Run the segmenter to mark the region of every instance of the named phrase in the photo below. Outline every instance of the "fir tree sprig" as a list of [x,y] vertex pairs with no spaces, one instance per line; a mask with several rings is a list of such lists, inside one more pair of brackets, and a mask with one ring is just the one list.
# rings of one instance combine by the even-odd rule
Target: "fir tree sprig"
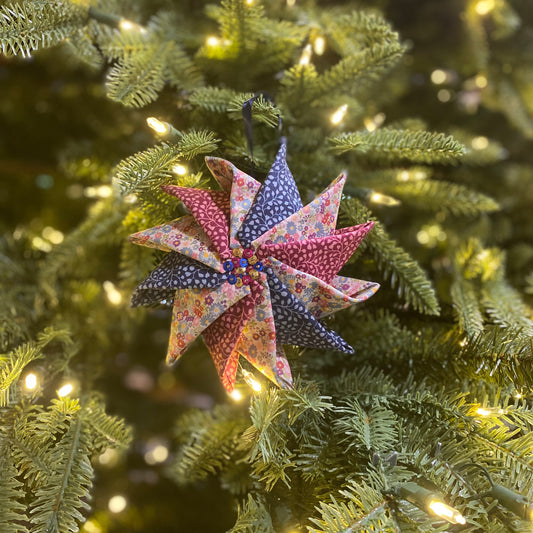
[[452,137],[439,133],[433,133],[422,131],[394,130],[387,128],[383,128],[372,132],[342,133],[329,138],[333,151],[340,154],[352,150],[358,157],[381,164],[405,161],[421,164],[445,164],[455,163],[464,153],[464,147]]
[[0,45],[3,53],[7,55],[21,55],[25,57],[30,56],[32,51],[56,45],[84,26],[88,20],[88,8],[80,4],[56,1],[46,2],[35,0],[22,3],[12,3],[0,6]]
[[374,256],[379,267],[386,277],[390,277],[392,286],[398,290],[398,295],[420,312],[432,315],[439,314],[439,305],[435,293],[427,276],[416,262],[392,239],[388,235],[380,223],[372,215],[370,211],[357,200],[351,199],[342,204],[343,212],[352,224],[359,224],[367,220],[375,220],[375,225],[366,240],[366,244]]

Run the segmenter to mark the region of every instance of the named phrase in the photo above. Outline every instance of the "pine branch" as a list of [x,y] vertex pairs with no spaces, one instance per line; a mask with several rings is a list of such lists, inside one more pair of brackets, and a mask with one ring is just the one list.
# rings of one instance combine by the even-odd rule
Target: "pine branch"
[[236,98],[238,93],[232,89],[216,87],[202,87],[194,90],[189,97],[189,103],[195,106],[210,112],[222,113],[226,113],[232,101]]
[[237,513],[238,514],[236,524],[226,533],[276,533],[269,513],[264,504],[258,498],[257,500],[249,493],[248,498],[243,504],[238,506]]
[[499,324],[505,327],[521,328],[524,335],[533,336],[533,321],[527,318],[532,315],[532,311],[529,307],[525,305],[519,293],[510,285],[504,279],[487,282],[483,287],[482,292],[482,304],[495,323]]
[[309,527],[310,533],[346,533],[360,531],[371,531],[394,532],[399,531],[389,513],[387,503],[380,492],[364,483],[351,482],[347,490],[339,491],[346,501],[339,502],[332,494],[330,503],[320,502],[318,509],[320,513],[320,518],[311,518],[310,520],[316,527]]
[[446,164],[455,163],[464,153],[464,147],[454,139],[441,133],[433,133],[422,131],[395,130],[384,128],[371,133],[365,132],[344,133],[328,138],[335,152],[340,154],[349,151],[354,151],[358,157],[382,164],[386,162],[390,163],[405,161],[422,164]]
[[427,276],[416,262],[400,247],[388,235],[379,221],[372,216],[371,212],[355,199],[351,199],[340,205],[352,224],[360,224],[373,219],[375,224],[365,241],[375,258],[380,269],[386,277],[390,277],[393,288],[397,288],[398,295],[420,312],[432,315],[438,315],[440,310],[435,293]]
[[117,63],[108,73],[106,84],[106,93],[109,98],[121,103],[127,107],[142,107],[156,100],[165,83],[165,61],[170,45],[167,43],[158,47],[154,46],[134,55],[129,55]]
[[172,168],[183,159],[190,159],[201,154],[211,153],[216,150],[218,141],[212,131],[192,131],[182,135],[178,145],[163,143],[133,155],[121,161],[115,169],[113,179],[124,196],[134,193],[155,191],[161,185],[170,182],[173,175]]
[[339,53],[343,55],[357,51],[362,48],[370,48],[376,45],[382,45],[392,43],[397,43],[399,40],[399,34],[395,32],[387,21],[377,13],[361,11],[354,11],[348,14],[333,16],[327,13],[324,16],[324,26],[328,28],[332,41],[332,45]]
[[438,212],[442,210],[457,216],[476,216],[483,213],[489,213],[499,209],[497,202],[484,194],[473,191],[465,186],[441,181],[423,180],[410,182],[396,183],[390,186],[385,186],[385,191],[409,205]]
[[397,423],[395,415],[385,407],[374,405],[365,410],[355,398],[344,402],[337,409],[340,416],[333,421],[334,431],[343,436],[339,441],[349,449],[353,447],[364,447],[367,451],[384,452],[392,450],[397,443],[398,435]]
[[344,58],[316,80],[313,95],[315,101],[326,97],[330,98],[335,95],[347,93],[356,97],[371,87],[397,64],[405,51],[404,47],[398,42],[389,42],[383,45],[377,45]]
[[33,361],[43,358],[43,349],[51,342],[57,341],[71,347],[72,343],[70,336],[67,331],[48,328],[39,334],[36,341],[26,343],[16,348],[8,354],[0,354],[0,407],[7,405],[9,401],[10,391],[10,387],[18,381],[25,367]]
[[477,336],[483,329],[483,319],[480,307],[479,299],[473,284],[468,280],[457,277],[454,281],[450,290],[455,314],[461,330],[471,337]]
[[20,523],[27,520],[25,513],[25,506],[21,503],[24,499],[25,495],[23,488],[23,483],[18,479],[19,473],[12,461],[11,450],[7,440],[5,440],[0,428],[0,468],[0,478],[2,486],[0,492],[0,531],[3,533],[21,533],[21,528]]
[[194,410],[180,418],[176,426],[178,440],[182,443],[181,447],[175,461],[170,467],[168,473],[179,483],[186,483],[202,479],[226,466],[229,458],[234,457],[241,434],[247,423],[242,415],[237,416],[236,411],[229,406],[219,405],[210,413]]
[[32,51],[56,45],[68,37],[87,23],[88,19],[88,9],[81,5],[69,2],[62,2],[35,0],[22,3],[13,3],[0,6],[0,43],[2,51],[5,55],[16,55],[20,54],[24,57],[29,57]]
[[51,463],[55,465],[54,471],[47,479],[45,484],[36,491],[36,498],[31,507],[30,514],[34,533],[67,533],[78,530],[78,523],[84,519],[80,511],[89,509],[89,505],[85,500],[92,485],[93,470],[88,456],[88,444],[83,433],[83,418],[78,414],[71,422],[65,434],[52,450],[51,455]]
[[59,277],[69,272],[79,272],[86,261],[94,249],[101,249],[102,245],[113,243],[120,237],[119,231],[121,222],[124,216],[125,206],[110,198],[94,204],[89,211],[87,219],[48,254],[40,272],[43,283],[50,284]]
[[91,440],[91,447],[92,453],[99,453],[109,447],[118,448],[123,448],[128,446],[132,439],[132,432],[130,427],[126,425],[124,420],[115,416],[108,415],[105,411],[105,406],[97,399],[93,399],[84,409],[84,414],[86,427],[84,431],[87,433],[87,437]]

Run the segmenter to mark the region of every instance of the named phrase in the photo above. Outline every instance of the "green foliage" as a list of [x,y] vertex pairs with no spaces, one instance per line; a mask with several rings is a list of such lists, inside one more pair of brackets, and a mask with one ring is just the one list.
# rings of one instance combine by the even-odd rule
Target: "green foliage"
[[483,329],[483,317],[481,311],[477,294],[472,282],[461,278],[457,278],[452,285],[450,291],[455,313],[457,317],[458,323],[461,330],[466,332],[470,336],[477,336]]
[[398,295],[420,312],[435,315],[439,313],[439,306],[433,289],[429,280],[418,264],[400,247],[388,235],[382,226],[361,203],[354,199],[352,199],[343,203],[344,213],[351,224],[359,224],[369,220],[375,220],[374,226],[366,239],[366,244],[370,250],[383,274],[391,279],[392,286],[397,289]]
[[[96,455],[130,445],[133,433],[120,416],[106,412],[106,402],[140,428],[130,458],[102,475],[94,521],[103,531],[115,527],[153,531],[166,527],[202,529],[213,475],[240,505],[232,533],[265,532],[446,531],[449,525],[399,497],[397,486],[410,480],[435,491],[465,515],[470,532],[524,531],[526,526],[494,500],[474,497],[487,489],[486,479],[466,461],[486,466],[496,481],[531,499],[533,480],[531,385],[533,378],[531,295],[533,291],[530,209],[533,196],[530,153],[523,149],[532,135],[530,6],[499,0],[483,15],[476,0],[467,1],[461,14],[451,2],[425,2],[419,18],[403,16],[404,2],[380,2],[383,13],[355,10],[352,1],[326,6],[311,1],[294,3],[227,0],[217,4],[162,2],[164,9],[154,14],[154,3],[111,0],[63,2],[19,1],[0,7],[0,41],[4,54],[27,56],[35,50],[64,42],[62,51],[45,53],[33,66],[7,62],[6,88],[19,71],[38,73],[28,93],[10,90],[0,114],[15,134],[23,123],[42,131],[41,114],[50,121],[48,140],[62,145],[58,172],[48,168],[58,150],[24,132],[24,156],[13,162],[20,141],[16,134],[0,143],[7,194],[0,194],[0,210],[8,212],[0,245],[0,531],[58,533],[76,531],[89,512]],[[305,204],[341,169],[349,176],[340,212],[341,226],[374,221],[375,226],[343,273],[382,283],[377,296],[325,320],[354,346],[355,355],[287,348],[296,386],[288,391],[266,385],[249,399],[238,376],[243,403],[209,407],[218,396],[209,373],[183,362],[172,377],[157,366],[169,310],[130,314],[127,296],[163,254],[125,242],[127,235],[183,215],[183,205],[159,189],[165,183],[204,188],[212,185],[201,155],[219,154],[262,181],[275,152],[275,129],[281,114],[289,148],[289,164]],[[108,478],[128,479],[132,467],[156,478],[161,472],[181,486],[195,484],[181,505],[196,493],[200,512],[168,505],[168,482],[156,484],[143,494],[142,513],[131,504],[112,526],[101,506],[115,489]],[[169,440],[172,425],[177,448],[165,465],[139,465],[151,438]],[[278,104],[260,97],[253,103],[254,139],[253,169],[242,125],[242,105],[256,91],[266,91]],[[157,145],[143,124],[146,113],[175,123]],[[50,399],[65,378],[77,384],[74,398]],[[107,64],[107,105],[98,75],[74,64],[73,59],[100,70]],[[365,206],[375,191],[401,201],[377,205],[375,215]],[[86,185],[114,185],[109,197],[94,202]],[[147,392],[129,390],[138,372],[155,382]],[[26,391],[21,380],[28,370],[39,375],[38,388]],[[47,242],[44,236],[50,225],[66,234],[63,242]],[[388,20],[391,15],[410,38],[404,45]],[[426,242],[419,236],[433,226],[445,237]],[[425,13],[449,22],[420,28]],[[53,187],[29,189],[47,173],[53,178]],[[108,299],[111,280],[120,284],[121,301]],[[128,29],[117,27],[121,18],[149,22]],[[343,122],[332,125],[331,113],[346,104]],[[186,161],[187,173],[177,176],[173,167]],[[313,48],[308,64],[299,64],[298,57]],[[445,69],[442,84],[431,75],[437,69]],[[324,54],[317,52],[317,38],[325,38]],[[127,344],[136,328],[139,342]],[[72,113],[65,100],[84,112]],[[430,133],[434,127],[453,134]],[[205,40],[214,31],[219,41]],[[106,389],[109,400],[95,390]]]
[[354,151],[358,157],[375,162],[384,163],[408,161],[421,164],[438,164],[455,163],[464,153],[464,147],[453,138],[440,133],[433,133],[422,131],[397,130],[386,128],[382,128],[370,133],[366,132],[344,133],[333,136],[329,139],[335,152],[340,154],[349,151]]
[[441,210],[457,216],[477,216],[483,213],[489,213],[499,209],[499,205],[491,198],[483,194],[475,192],[464,186],[440,181],[424,180],[409,182],[404,182],[384,187],[384,191],[399,199],[409,205],[437,212]]
[[[179,454],[174,463],[170,468],[169,474],[181,483],[185,483],[203,478],[220,470],[226,463],[229,457],[234,457],[238,446],[240,436],[247,422],[243,416],[227,406],[217,406],[212,413],[193,411],[183,416],[177,423],[176,427],[177,437],[183,444]],[[202,427],[201,432],[194,431],[197,427]]]
[[3,53],[7,55],[21,55],[28,58],[32,51],[56,45],[79,29],[88,21],[88,9],[72,2],[63,2],[35,0],[22,3],[13,3],[0,6],[0,44]]
[[262,502],[256,500],[250,493],[247,500],[242,504],[244,505],[238,507],[238,512],[237,520],[233,527],[227,533],[276,533],[273,527],[270,515]]

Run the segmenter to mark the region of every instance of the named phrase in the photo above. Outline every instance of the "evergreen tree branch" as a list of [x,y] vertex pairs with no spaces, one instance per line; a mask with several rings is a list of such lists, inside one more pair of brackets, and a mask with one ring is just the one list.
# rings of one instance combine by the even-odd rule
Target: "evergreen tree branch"
[[532,310],[527,306],[524,303],[518,292],[508,283],[503,278],[485,283],[482,290],[482,303],[487,312],[496,323],[506,327],[517,328],[521,328],[524,335],[533,336],[533,321],[527,317],[532,315]]
[[471,337],[476,336],[483,331],[483,318],[480,307],[478,295],[471,281],[457,277],[452,284],[450,291],[455,313],[461,330]]
[[56,45],[74,33],[88,22],[88,9],[82,5],[68,2],[34,0],[21,3],[12,3],[0,6],[0,44],[2,51],[5,55],[16,55],[20,54],[24,57],[29,57],[32,51]]
[[442,210],[457,216],[476,216],[483,213],[489,213],[499,209],[499,205],[491,198],[483,194],[473,191],[465,186],[441,181],[422,180],[411,182],[397,183],[384,187],[384,191],[399,199],[408,205],[412,205],[419,208],[437,211]]
[[422,131],[394,130],[387,128],[383,128],[371,133],[367,132],[341,133],[329,138],[335,152],[340,154],[349,151],[354,151],[358,157],[381,164],[405,161],[421,164],[445,164],[455,163],[464,153],[464,147],[454,139],[441,133],[433,133]]
[[403,298],[418,311],[426,314],[439,315],[439,305],[434,291],[429,280],[418,264],[401,248],[387,234],[380,222],[376,220],[368,209],[355,199],[351,199],[342,203],[342,209],[352,224],[360,224],[371,219],[375,221],[374,227],[367,237],[365,242],[375,258],[380,269],[386,277],[390,276],[392,287],[397,288],[398,295]]

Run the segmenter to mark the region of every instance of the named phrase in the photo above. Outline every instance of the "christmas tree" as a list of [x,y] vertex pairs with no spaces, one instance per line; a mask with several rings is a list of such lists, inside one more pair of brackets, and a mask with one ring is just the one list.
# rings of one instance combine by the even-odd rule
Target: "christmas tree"
[[[216,3],[170,0],[28,0],[0,5],[0,78],[2,82],[0,296],[0,533],[62,533],[177,532],[328,532],[527,531],[533,518],[532,358],[533,230],[530,220],[533,192],[530,143],[533,136],[532,4],[524,0],[398,1],[226,0]],[[339,274],[381,285],[373,297],[322,319],[354,349],[353,354],[283,341],[295,385],[274,384],[241,356],[233,393],[225,392],[204,342],[196,340],[173,368],[165,365],[171,309],[167,304],[130,308],[135,289],[165,257],[165,251],[132,244],[127,236],[188,216],[186,201],[165,193],[176,186],[205,191],[221,190],[206,165],[205,156],[222,158],[263,184],[279,148],[280,122],[287,149],[287,161],[305,206],[342,173],[347,176],[336,225],[340,229],[372,222],[373,227]]]

